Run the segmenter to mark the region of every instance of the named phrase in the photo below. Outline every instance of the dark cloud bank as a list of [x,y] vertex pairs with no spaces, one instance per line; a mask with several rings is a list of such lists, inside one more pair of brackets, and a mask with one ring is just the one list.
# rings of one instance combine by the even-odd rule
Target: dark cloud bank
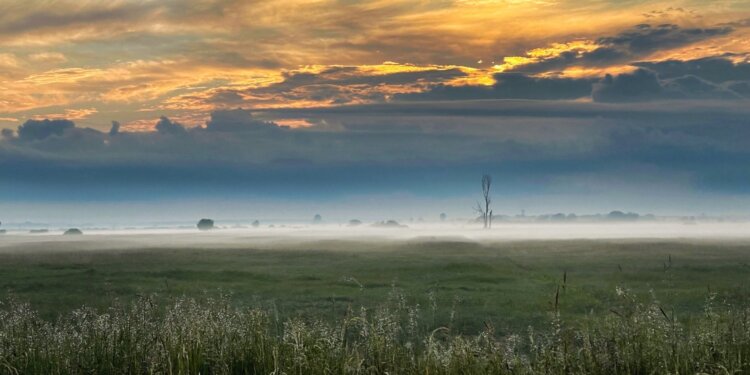
[[602,67],[628,63],[639,60],[655,52],[686,46],[700,41],[730,34],[734,28],[727,26],[704,28],[683,28],[677,25],[669,24],[656,25],[642,24],[614,36],[602,37],[596,40],[597,49],[589,51],[575,50],[564,52],[558,56],[547,58],[535,63],[520,66],[516,68],[518,72],[529,73],[537,73],[562,70],[568,66]]
[[500,73],[495,75],[496,84],[489,86],[450,86],[442,84],[435,85],[425,92],[395,95],[395,99],[402,101],[501,99],[523,99],[558,100],[590,98],[595,102],[644,102],[656,100],[709,100],[746,99],[750,98],[750,63],[744,62],[735,63],[723,56],[685,61],[669,60],[657,63],[647,62],[633,64],[637,69],[633,72],[614,76],[608,75],[600,79],[580,78],[535,77],[522,73]]
[[[564,194],[618,194],[618,188],[672,195],[671,189],[709,194],[742,195],[750,193],[750,152],[745,145],[750,133],[747,109],[733,100],[698,102],[671,99],[650,103],[634,102],[629,98],[647,95],[619,76],[596,82],[598,93],[617,103],[584,103],[542,100],[494,100],[442,102],[430,101],[293,110],[283,109],[253,113],[245,110],[216,111],[203,127],[188,128],[164,116],[155,123],[155,132],[139,133],[122,132],[116,123],[108,133],[77,126],[66,120],[28,120],[0,142],[0,191],[5,200],[110,201],[196,197],[209,198],[267,197],[277,199],[332,199],[352,195],[403,193],[432,197],[470,196],[475,193],[477,176],[490,172],[496,177],[498,193],[507,198]],[[304,118],[317,125],[306,129],[289,129],[262,118]],[[637,80],[660,79],[656,72],[652,71],[631,75]]]

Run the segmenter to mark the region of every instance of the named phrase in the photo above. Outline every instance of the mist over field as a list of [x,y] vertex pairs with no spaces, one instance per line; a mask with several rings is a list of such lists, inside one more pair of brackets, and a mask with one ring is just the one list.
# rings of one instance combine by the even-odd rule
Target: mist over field
[[574,240],[619,239],[750,240],[750,222],[718,223],[687,223],[679,222],[619,223],[512,223],[498,224],[490,231],[479,228],[474,224],[412,224],[389,228],[380,228],[376,225],[364,224],[353,227],[347,224],[267,224],[255,229],[250,223],[233,225],[204,232],[187,225],[178,227],[107,228],[99,227],[84,228],[84,236],[68,237],[62,236],[64,229],[53,229],[40,233],[27,230],[17,230],[6,233],[0,246],[6,248],[24,244],[42,243],[63,248],[73,248],[80,245],[96,245],[101,247],[136,246],[161,247],[177,246],[222,247],[238,247],[262,244],[279,244],[326,240],[397,241],[449,241],[490,242],[541,240]]

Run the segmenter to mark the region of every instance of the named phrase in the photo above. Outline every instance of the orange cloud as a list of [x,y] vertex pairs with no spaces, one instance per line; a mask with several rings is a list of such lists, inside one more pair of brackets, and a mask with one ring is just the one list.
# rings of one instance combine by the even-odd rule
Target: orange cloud
[[[493,73],[511,71],[568,54],[587,54],[599,46],[598,39],[645,22],[668,23],[701,28],[750,17],[750,4],[745,2],[693,3],[678,10],[670,1],[609,3],[562,0],[365,0],[347,3],[334,0],[268,0],[257,2],[214,0],[154,1],[114,1],[106,2],[63,0],[51,3],[20,0],[6,0],[0,15],[0,42],[4,47],[0,57],[0,116],[16,118],[44,112],[48,107],[97,108],[100,112],[89,115],[104,117],[108,108],[134,121],[156,110],[185,115],[203,116],[213,109],[246,105],[267,108],[341,105],[387,101],[397,94],[425,91],[432,85],[474,86],[494,84]],[[684,58],[750,51],[749,28],[735,25],[737,32],[686,46],[655,51],[649,58]],[[541,76],[552,74],[570,77],[588,77],[629,71],[628,61],[606,66],[571,66],[532,73]],[[329,81],[306,84],[289,82],[291,74],[330,75]],[[424,78],[402,83],[377,79],[409,74],[424,74]],[[452,70],[463,74],[447,77],[427,73]],[[329,70],[345,67],[334,78]]]
[[39,53],[34,53],[29,55],[28,57],[32,62],[45,63],[60,63],[68,61],[64,54],[57,52],[41,52]]
[[352,66],[338,65],[307,65],[297,69],[284,71],[276,77],[269,76],[264,80],[255,80],[249,85],[234,84],[227,86],[202,90],[167,98],[159,108],[170,110],[190,110],[209,111],[214,109],[238,107],[242,106],[256,108],[297,108],[360,104],[389,100],[395,94],[419,92],[436,83],[460,84],[491,83],[491,78],[486,71],[460,66],[402,64],[394,62],[385,62],[381,64]]
[[40,120],[43,119],[57,119],[80,120],[85,119],[98,112],[96,108],[81,108],[77,109],[67,109],[62,113],[51,113],[39,114],[32,117],[34,119]]
[[283,119],[274,121],[276,123],[280,126],[283,126],[293,128],[306,128],[314,126],[314,124],[313,124],[308,121],[304,119]]
[[7,68],[13,68],[18,66],[19,64],[18,60],[14,54],[8,53],[0,53],[0,67]]

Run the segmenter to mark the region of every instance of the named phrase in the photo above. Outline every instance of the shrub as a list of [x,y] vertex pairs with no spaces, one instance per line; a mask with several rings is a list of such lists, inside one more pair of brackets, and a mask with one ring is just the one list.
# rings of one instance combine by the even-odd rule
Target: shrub
[[215,228],[214,225],[214,221],[211,219],[202,218],[204,219],[200,219],[198,223],[197,224],[197,228],[200,230],[210,230]]

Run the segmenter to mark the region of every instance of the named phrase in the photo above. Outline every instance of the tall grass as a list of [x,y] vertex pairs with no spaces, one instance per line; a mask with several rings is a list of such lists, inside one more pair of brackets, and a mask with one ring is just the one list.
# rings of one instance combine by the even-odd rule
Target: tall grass
[[618,290],[619,303],[607,313],[568,323],[555,311],[551,311],[548,325],[509,335],[498,335],[490,323],[478,334],[466,335],[455,332],[450,321],[435,326],[435,304],[430,304],[424,312],[422,306],[409,304],[403,294],[396,291],[376,309],[353,309],[336,321],[298,318],[280,321],[271,310],[232,307],[228,298],[181,298],[157,305],[154,298],[145,297],[128,304],[116,305],[103,312],[82,308],[51,322],[40,318],[27,304],[12,300],[5,301],[0,308],[0,372],[18,374],[208,374],[483,374],[579,374],[750,373],[750,306],[720,304],[710,295],[700,317],[682,320],[660,306],[656,298],[645,304],[625,290]]

